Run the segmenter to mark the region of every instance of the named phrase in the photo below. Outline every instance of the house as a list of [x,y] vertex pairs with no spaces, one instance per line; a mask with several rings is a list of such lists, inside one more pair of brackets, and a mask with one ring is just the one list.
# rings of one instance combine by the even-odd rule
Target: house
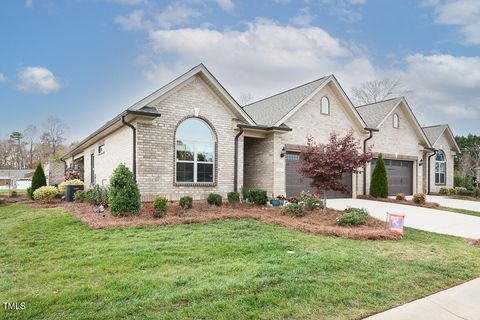
[[[174,201],[184,195],[190,195],[196,199],[203,199],[213,192],[224,195],[233,190],[241,191],[254,187],[265,188],[270,195],[297,195],[302,190],[310,189],[308,179],[303,179],[295,170],[301,149],[309,134],[320,142],[327,142],[332,131],[342,135],[351,130],[364,147],[372,146],[375,157],[381,152],[387,160],[391,193],[402,192],[408,194],[427,190],[426,177],[433,167],[425,165],[435,150],[403,97],[355,108],[335,77],[330,75],[241,107],[204,65],[200,64],[119,114],[70,150],[63,158],[69,168],[80,172],[88,188],[94,184],[107,185],[111,174],[118,164],[124,163],[133,171],[144,201],[148,201],[161,194]],[[371,169],[375,164],[375,160],[357,174],[344,174],[342,181],[352,188],[350,193],[331,192],[330,197],[350,197],[368,193]],[[448,166],[453,159],[447,157]]]
[[0,190],[17,189],[26,189],[31,186],[32,176],[34,170],[30,169],[0,169]]

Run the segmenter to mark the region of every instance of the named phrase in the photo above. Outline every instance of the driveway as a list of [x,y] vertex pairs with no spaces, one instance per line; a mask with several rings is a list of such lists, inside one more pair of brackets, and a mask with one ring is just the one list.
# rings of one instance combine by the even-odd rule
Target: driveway
[[[449,197],[437,196],[427,195],[427,201],[430,202],[435,202],[443,206],[447,207],[456,208],[480,212],[480,201],[474,201],[457,199],[447,198]],[[412,197],[408,197],[406,198],[410,198]]]
[[413,206],[390,203],[370,200],[358,199],[333,199],[327,200],[327,206],[334,209],[341,210],[351,207],[364,208],[368,210],[371,216],[381,220],[386,220],[386,213],[400,213],[405,215],[405,226],[422,230],[444,234],[474,239],[480,239],[480,217],[478,217],[450,212]]

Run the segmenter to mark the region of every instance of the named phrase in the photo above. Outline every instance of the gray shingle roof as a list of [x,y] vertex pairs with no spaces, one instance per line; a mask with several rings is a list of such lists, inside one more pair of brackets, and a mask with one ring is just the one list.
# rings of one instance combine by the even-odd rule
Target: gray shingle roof
[[403,98],[394,98],[374,103],[356,107],[357,110],[362,118],[365,122],[369,128],[377,128],[380,124],[395,107],[399,102]]
[[293,109],[301,102],[311,94],[326,81],[329,77],[324,77],[319,79],[297,87],[244,106],[243,108],[257,124],[271,126],[275,124]]
[[424,132],[431,144],[433,147],[433,145],[448,127],[448,125],[444,124],[440,125],[438,125],[426,127],[422,127],[422,128]]

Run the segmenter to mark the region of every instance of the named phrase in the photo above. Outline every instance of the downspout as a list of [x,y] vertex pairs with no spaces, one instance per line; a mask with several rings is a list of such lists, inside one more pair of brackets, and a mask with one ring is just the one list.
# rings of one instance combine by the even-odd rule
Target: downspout
[[134,177],[135,182],[137,177],[136,172],[136,128],[131,124],[125,121],[125,115],[122,115],[122,123],[132,129],[133,137],[133,162],[132,169]]
[[430,194],[431,178],[431,158],[436,155],[437,151],[436,149],[431,149],[433,152],[434,153],[429,156],[428,157],[428,190],[427,194]]
[[[364,153],[366,153],[367,147],[367,143],[373,136],[373,131],[378,131],[378,129],[366,128],[365,129],[369,131],[369,137],[366,138],[363,142],[363,149]],[[365,165],[363,172],[363,195],[367,195],[366,186],[366,178],[367,176],[366,171],[367,165]]]
[[239,131],[235,137],[234,144],[234,192],[237,192],[238,188],[237,183],[238,185],[238,141],[239,137],[243,134],[244,130],[243,127],[239,127]]

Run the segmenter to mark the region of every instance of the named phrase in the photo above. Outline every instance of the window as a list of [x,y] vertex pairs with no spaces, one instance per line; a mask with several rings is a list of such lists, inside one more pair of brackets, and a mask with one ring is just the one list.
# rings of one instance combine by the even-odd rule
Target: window
[[398,114],[395,113],[393,116],[393,127],[395,128],[399,128],[399,118]]
[[437,153],[435,160],[435,183],[438,184],[445,184],[446,182],[446,160],[444,152],[442,150],[438,150]]
[[323,98],[322,96],[320,110],[321,114],[326,114],[327,116],[330,112],[330,107],[329,100],[325,95]]
[[185,183],[212,183],[214,180],[215,142],[215,137],[209,125],[204,121],[198,118],[188,118],[181,123],[177,129],[176,136],[176,182]]
[[98,146],[98,151],[99,155],[104,154],[105,152],[105,145],[103,144]]

